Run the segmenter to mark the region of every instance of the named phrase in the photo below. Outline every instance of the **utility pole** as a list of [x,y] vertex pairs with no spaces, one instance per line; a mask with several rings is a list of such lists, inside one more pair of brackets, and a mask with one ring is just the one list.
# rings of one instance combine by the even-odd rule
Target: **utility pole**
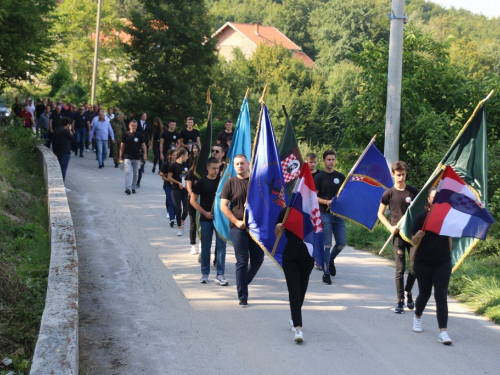
[[403,46],[404,24],[407,19],[404,10],[405,0],[392,0],[392,9],[391,14],[387,14],[391,22],[390,31],[388,77],[386,115],[384,154],[390,165],[399,159],[400,122],[401,110],[402,63],[403,51]]
[[95,104],[96,93],[96,89],[98,74],[98,65],[99,49],[100,27],[101,16],[102,2],[104,0],[98,0],[98,5],[97,20],[95,38],[95,49],[94,53],[93,72],[92,82],[91,95],[91,105]]

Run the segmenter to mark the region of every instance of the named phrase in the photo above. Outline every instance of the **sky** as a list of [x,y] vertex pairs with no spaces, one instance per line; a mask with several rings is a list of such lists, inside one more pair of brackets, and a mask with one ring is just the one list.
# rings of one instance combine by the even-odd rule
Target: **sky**
[[445,8],[454,7],[458,9],[462,8],[478,14],[482,14],[489,17],[500,17],[500,1],[496,0],[432,0],[432,2],[436,3],[445,7]]

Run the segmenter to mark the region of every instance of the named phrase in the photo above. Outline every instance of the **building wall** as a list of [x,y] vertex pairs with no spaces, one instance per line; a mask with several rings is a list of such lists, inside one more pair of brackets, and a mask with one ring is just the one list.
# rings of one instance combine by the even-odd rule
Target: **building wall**
[[239,48],[244,54],[245,58],[249,59],[256,49],[256,46],[252,43],[246,38],[239,33],[234,30],[230,27],[225,28],[218,36],[217,48],[220,54],[226,58],[226,60],[230,61],[234,59],[233,50],[235,48]]

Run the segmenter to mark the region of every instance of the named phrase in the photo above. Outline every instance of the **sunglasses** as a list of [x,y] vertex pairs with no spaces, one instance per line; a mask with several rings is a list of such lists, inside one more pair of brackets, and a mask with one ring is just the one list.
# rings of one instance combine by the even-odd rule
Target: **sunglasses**
[[212,149],[212,152],[218,153],[221,151],[219,150]]

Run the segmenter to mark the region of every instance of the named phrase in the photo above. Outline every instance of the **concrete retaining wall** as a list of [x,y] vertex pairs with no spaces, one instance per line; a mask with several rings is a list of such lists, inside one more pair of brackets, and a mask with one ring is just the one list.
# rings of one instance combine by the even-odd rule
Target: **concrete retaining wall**
[[78,374],[78,305],[79,301],[78,288],[78,261],[74,229],[70,211],[62,178],[61,170],[56,156],[45,146],[38,146],[42,159],[44,175],[48,196],[48,203],[51,249],[51,257],[45,308],[43,313],[39,335],[35,350],[30,374],[48,374],[52,375],[63,374]]

